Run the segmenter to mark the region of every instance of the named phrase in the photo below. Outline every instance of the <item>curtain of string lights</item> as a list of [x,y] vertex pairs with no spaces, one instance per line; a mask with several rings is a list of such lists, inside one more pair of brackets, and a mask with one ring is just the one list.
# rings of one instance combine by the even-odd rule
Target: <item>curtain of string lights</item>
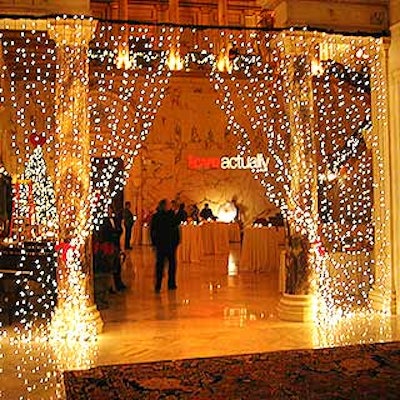
[[[90,234],[101,222],[101,213],[124,186],[168,92],[171,75],[189,79],[191,74],[202,74],[215,90],[215,100],[226,117],[227,133],[237,136],[238,150],[241,155],[253,153],[255,149],[269,156],[272,161],[267,173],[252,169],[253,175],[266,190],[266,197],[279,208],[286,219],[290,235],[305,242],[306,262],[302,271],[303,278],[286,290],[293,294],[316,294],[320,315],[341,315],[371,308],[370,294],[374,291],[382,294],[384,311],[390,308],[391,277],[388,234],[389,210],[386,188],[385,146],[386,112],[385,69],[382,38],[347,36],[297,30],[274,31],[183,26],[151,25],[97,21],[76,16],[51,18],[44,24],[32,22],[29,29],[1,29],[3,101],[12,111],[12,126],[9,145],[15,160],[14,180],[39,177],[35,184],[36,211],[42,213],[56,203],[57,215],[51,224],[42,223],[42,216],[34,222],[41,225],[41,240],[46,237],[46,230],[56,231],[58,261],[63,271],[58,274],[59,294],[63,299],[58,308],[66,307],[67,311],[55,318],[56,333],[70,329],[78,337],[91,335],[95,327],[87,328],[84,317],[92,307],[87,288],[90,271],[85,264],[84,254]],[[27,206],[14,219],[13,240],[21,242],[27,238]],[[124,170],[115,176],[115,165],[111,162],[103,168],[96,168],[95,159],[119,157],[124,161]],[[23,278],[28,288],[23,302],[30,302],[28,278]],[[33,162],[40,155],[45,162]],[[90,172],[90,183],[83,177]],[[51,203],[47,209],[42,201]]]

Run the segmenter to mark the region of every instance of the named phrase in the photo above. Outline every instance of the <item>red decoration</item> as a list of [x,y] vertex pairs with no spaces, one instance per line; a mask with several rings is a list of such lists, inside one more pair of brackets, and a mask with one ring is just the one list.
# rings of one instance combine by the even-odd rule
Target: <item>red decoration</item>
[[42,146],[44,145],[46,141],[46,137],[42,134],[43,135],[39,135],[35,133],[32,133],[29,138],[30,142],[35,146]]
[[326,252],[325,248],[321,245],[320,245],[317,250],[319,254],[321,257],[325,256]]
[[113,254],[117,251],[117,247],[113,244],[109,242],[105,242],[100,245],[100,251],[104,253],[104,255],[111,255]]
[[70,243],[63,242],[56,245],[55,250],[60,253],[61,260],[65,262],[67,257],[67,253],[70,249],[74,250],[76,247],[71,245]]
[[315,251],[317,252],[320,257],[322,257],[326,254],[326,250],[321,241],[316,241],[309,243],[313,246],[314,246]]

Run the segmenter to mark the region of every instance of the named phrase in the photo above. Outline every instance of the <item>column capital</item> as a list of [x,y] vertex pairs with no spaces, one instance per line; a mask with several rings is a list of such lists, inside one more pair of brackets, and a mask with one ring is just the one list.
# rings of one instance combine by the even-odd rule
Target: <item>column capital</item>
[[400,36],[400,21],[392,25],[391,25],[390,29],[392,38],[394,36]]
[[83,19],[79,18],[69,18],[65,19],[58,16],[55,20],[50,22],[48,30],[50,38],[54,40],[57,46],[81,46],[88,47],[89,43],[92,39],[98,22],[92,18]]

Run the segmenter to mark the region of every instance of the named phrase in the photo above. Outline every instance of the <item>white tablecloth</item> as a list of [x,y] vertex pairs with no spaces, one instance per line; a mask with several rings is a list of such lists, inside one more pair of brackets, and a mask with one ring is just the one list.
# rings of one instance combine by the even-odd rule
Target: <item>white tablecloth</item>
[[132,234],[131,244],[136,245],[140,245],[141,243],[141,235],[143,228],[142,230],[142,225],[136,222],[133,227]]
[[240,232],[240,227],[238,223],[230,223],[229,226],[229,242],[236,243],[240,242],[241,241]]
[[200,225],[203,250],[204,255],[221,254],[229,254],[229,234],[230,224],[219,222],[205,222]]
[[142,233],[141,244],[144,245],[151,245],[150,231],[150,227],[147,225],[143,225],[142,228]]
[[254,227],[245,228],[244,234],[243,245],[240,260],[239,267],[241,271],[268,272],[279,271],[280,259],[280,253],[284,248],[285,238],[284,236],[284,228]]
[[177,251],[177,255],[178,261],[185,262],[199,262],[203,251],[202,244],[201,230],[199,226],[189,224],[187,225],[181,225],[180,227],[181,241]]
[[[199,262],[202,255],[229,254],[229,241],[230,233],[234,228],[230,224],[219,222],[206,222],[199,225],[195,225],[189,224],[180,226],[181,238],[181,242],[179,246],[177,255],[179,260],[183,262]],[[142,245],[151,245],[149,226],[145,225],[142,228]]]

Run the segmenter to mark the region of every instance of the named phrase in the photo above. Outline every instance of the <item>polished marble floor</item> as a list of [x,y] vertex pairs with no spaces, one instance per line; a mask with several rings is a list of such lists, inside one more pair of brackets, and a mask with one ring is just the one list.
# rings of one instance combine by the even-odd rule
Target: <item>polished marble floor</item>
[[210,257],[197,264],[179,264],[178,269],[178,288],[175,292],[164,289],[158,295],[153,292],[153,279],[154,257],[149,247],[137,247],[130,251],[124,267],[123,276],[129,288],[125,293],[111,296],[111,307],[101,312],[105,323],[104,331],[97,339],[85,343],[51,344],[44,340],[12,341],[12,333],[0,340],[0,392],[3,399],[48,399],[63,398],[63,391],[61,371],[67,369],[80,369],[103,364],[131,363],[160,360],[248,353],[279,350],[322,347],[365,342],[400,340],[400,331],[397,318],[376,315],[358,316],[341,320],[334,325],[320,326],[310,323],[291,323],[278,320],[276,311],[279,299],[277,273],[240,273],[237,267],[240,249],[238,245],[233,245],[229,257],[217,258]]

